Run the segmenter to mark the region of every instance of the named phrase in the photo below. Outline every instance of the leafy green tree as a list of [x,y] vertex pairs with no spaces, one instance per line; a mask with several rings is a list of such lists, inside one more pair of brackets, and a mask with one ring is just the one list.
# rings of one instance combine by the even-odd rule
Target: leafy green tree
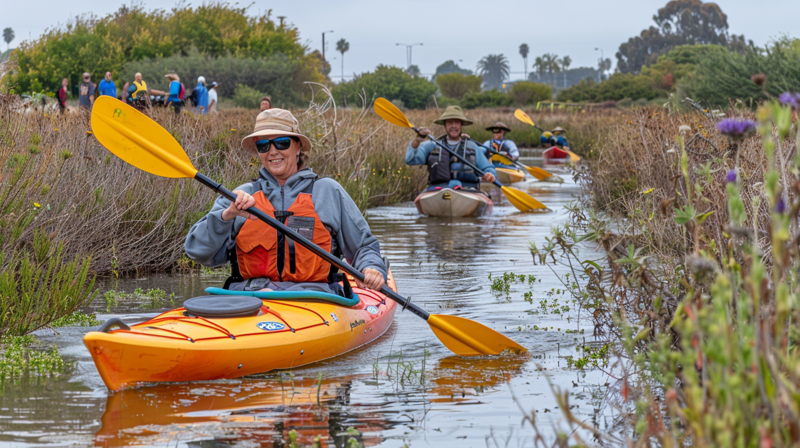
[[465,75],[471,75],[474,73],[470,70],[461,68],[452,60],[448,60],[443,63],[437,67],[434,77],[438,77],[439,75],[453,73],[459,73]]
[[3,30],[3,36],[4,40],[7,44],[7,52],[10,48],[10,42],[14,41],[15,35],[13,29],[10,27],[8,27]]
[[365,93],[369,102],[377,97],[384,97],[391,101],[400,100],[405,107],[416,109],[425,108],[437,90],[436,84],[422,77],[414,77],[401,68],[379,65],[374,72],[356,75],[352,81],[343,82],[334,86],[332,92],[337,102],[342,105],[359,105],[362,100],[361,95]]
[[478,74],[483,78],[485,89],[496,89],[500,87],[505,79],[507,79],[510,73],[510,69],[508,59],[502,54],[490,54],[481,59],[477,65]]
[[727,17],[716,3],[704,3],[700,0],[671,0],[652,17],[656,24],[641,32],[639,36],[631,38],[625,43],[621,44],[616,55],[618,61],[617,66],[621,73],[636,73],[644,66],[654,63],[658,57],[676,46],[690,44],[712,44],[729,47],[735,51],[744,51],[747,46],[743,36],[729,35]]
[[557,96],[558,101],[575,102],[584,102],[597,103],[607,101],[619,101],[627,98],[635,100],[639,99],[650,100],[660,97],[667,97],[666,92],[662,89],[657,88],[649,78],[628,73],[615,73],[605,81],[598,83],[591,79],[583,81],[559,92]]
[[436,81],[443,96],[457,100],[461,100],[466,94],[479,93],[481,90],[482,79],[478,76],[472,75],[466,75],[458,73],[449,73],[437,76]]
[[508,94],[516,105],[523,106],[538,103],[536,102],[550,100],[552,97],[552,87],[546,84],[524,81],[520,81],[513,84]]
[[527,65],[527,57],[529,53],[529,49],[528,44],[525,43],[521,44],[519,48],[519,52],[523,59],[524,65],[524,74],[526,80],[528,76],[527,73],[528,66]]
[[406,71],[406,72],[413,76],[420,76],[421,72],[418,66],[413,64],[411,66],[410,65]]
[[466,94],[460,104],[466,109],[483,108],[493,108],[510,106],[512,103],[512,98],[508,95],[497,90],[492,89],[486,91],[475,93]]
[[119,72],[126,63],[147,58],[169,57],[174,54],[187,55],[194,49],[211,58],[226,56],[249,58],[266,58],[280,54],[299,61],[317,71],[318,59],[306,55],[306,49],[300,41],[297,29],[288,25],[275,23],[268,13],[260,16],[248,16],[246,8],[234,7],[226,3],[209,3],[196,7],[181,5],[168,11],[161,10],[145,11],[142,6],[128,7],[124,6],[114,13],[101,18],[94,16],[80,16],[69,20],[65,26],[51,28],[36,41],[24,41],[14,53],[17,65],[17,72],[5,78],[6,83],[23,91],[58,90],[62,78],[67,77],[72,86],[79,86],[79,78],[82,72],[102,73],[106,71]]
[[336,46],[336,50],[341,53],[342,57],[341,56],[342,78],[342,82],[344,79],[344,72],[343,68],[344,62],[344,55],[348,50],[349,52],[350,44],[343,38],[338,41]]

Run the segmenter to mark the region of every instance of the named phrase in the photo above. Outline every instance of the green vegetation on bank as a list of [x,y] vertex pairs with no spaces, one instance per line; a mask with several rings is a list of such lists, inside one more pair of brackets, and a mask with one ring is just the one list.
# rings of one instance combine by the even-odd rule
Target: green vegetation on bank
[[40,347],[35,347],[36,339],[32,336],[0,337],[0,348],[3,352],[0,358],[0,387],[5,386],[7,381],[15,381],[25,374],[42,375],[55,375],[61,372],[65,367],[65,362],[58,353],[55,347],[45,350]]
[[[306,80],[319,81],[322,77],[319,72],[322,60],[314,53],[309,54],[300,40],[298,30],[282,20],[277,24],[268,13],[255,17],[246,15],[248,8],[239,8],[226,3],[210,3],[194,7],[182,4],[168,11],[160,10],[146,11],[143,6],[123,6],[116,12],[101,18],[91,15],[80,16],[69,20],[65,26],[51,28],[37,40],[23,42],[11,55],[17,66],[15,72],[4,79],[5,85],[19,92],[54,92],[60,87],[62,78],[68,78],[72,95],[76,94],[82,72],[91,72],[96,83],[107,70],[112,72],[118,87],[131,80],[137,61],[151,60],[141,65],[151,71],[149,82],[160,82],[166,72],[184,68],[194,71],[196,59],[190,55],[198,54],[208,58],[243,58],[243,62],[225,60],[221,63],[208,63],[222,71],[224,63],[234,63],[233,67],[260,68],[252,60],[262,59],[272,73],[283,76],[287,71],[297,78],[284,81],[294,88]],[[191,80],[179,72],[188,88]],[[124,71],[127,78],[118,77]],[[180,59],[189,56],[188,60]]]

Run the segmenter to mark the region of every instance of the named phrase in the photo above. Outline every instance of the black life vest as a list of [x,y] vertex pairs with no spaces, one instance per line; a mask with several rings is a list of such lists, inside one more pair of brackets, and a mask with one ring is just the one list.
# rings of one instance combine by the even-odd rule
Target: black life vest
[[[452,170],[452,165],[462,161],[458,158],[453,156],[448,152],[441,149],[438,145],[427,158],[427,164],[430,184],[446,183],[453,179],[456,179],[468,182],[478,182],[481,180],[473,173],[472,169],[463,165],[464,169],[458,171]],[[463,139],[453,151],[457,154],[463,156],[472,164],[476,164],[476,154],[475,150],[471,148],[467,148]],[[439,142],[448,147],[446,135],[439,139]]]

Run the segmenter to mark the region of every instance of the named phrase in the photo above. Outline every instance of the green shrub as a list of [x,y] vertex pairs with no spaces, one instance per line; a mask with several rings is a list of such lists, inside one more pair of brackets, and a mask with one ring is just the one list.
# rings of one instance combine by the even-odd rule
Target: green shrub
[[437,76],[436,81],[443,96],[455,99],[460,101],[467,94],[479,93],[481,90],[482,78],[474,75],[466,75],[459,73],[450,73]]
[[495,90],[488,90],[483,92],[465,95],[461,103],[465,109],[502,107],[511,105],[513,101],[509,95]]
[[391,101],[400,99],[406,107],[412,109],[424,109],[432,99],[437,89],[436,84],[421,77],[414,77],[397,67],[379,65],[374,72],[363,73],[357,76],[351,81],[340,83],[331,89],[335,100],[341,105],[348,105],[357,106],[363,103],[362,94],[368,103],[378,97],[383,97]]
[[258,109],[260,106],[261,100],[265,95],[261,92],[251,87],[240,84],[236,86],[233,98],[233,103],[237,106],[250,109]]
[[666,91],[657,87],[651,79],[646,77],[627,73],[615,73],[602,83],[597,83],[592,80],[585,80],[558,93],[557,97],[559,101],[572,102],[586,102],[597,103],[607,101],[617,101],[627,98],[644,98],[648,100],[658,97],[667,97]]
[[526,81],[515,82],[510,90],[509,94],[513,100],[514,104],[522,106],[526,105],[535,104],[540,101],[550,100],[552,97],[552,87],[548,85]]

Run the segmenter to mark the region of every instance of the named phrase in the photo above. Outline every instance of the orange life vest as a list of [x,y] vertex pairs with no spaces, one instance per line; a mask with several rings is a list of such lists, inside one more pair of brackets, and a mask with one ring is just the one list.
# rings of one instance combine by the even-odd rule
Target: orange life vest
[[[331,265],[320,257],[291,240],[282,236],[278,234],[277,230],[258,220],[247,220],[235,238],[238,267],[243,279],[267,277],[273,281],[308,282],[327,282]],[[294,203],[286,212],[276,211],[262,190],[252,195],[256,202],[255,206],[266,213],[277,218],[326,251],[330,252],[332,244],[331,235],[315,211],[311,193],[300,193]],[[283,270],[279,270],[279,258],[282,258]],[[279,252],[282,248],[284,257],[279,257]]]

